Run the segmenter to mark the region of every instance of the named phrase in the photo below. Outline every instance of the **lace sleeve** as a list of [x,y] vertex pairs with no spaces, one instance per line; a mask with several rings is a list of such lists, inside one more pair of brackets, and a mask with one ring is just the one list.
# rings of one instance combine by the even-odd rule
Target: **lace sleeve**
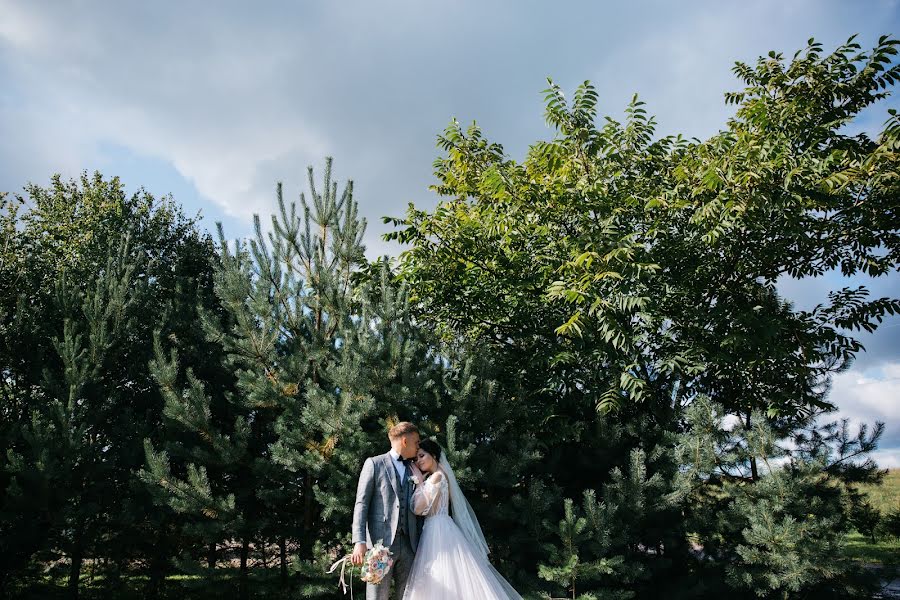
[[413,506],[413,512],[420,516],[427,516],[430,512],[441,494],[443,477],[442,473],[435,473],[422,484],[417,486],[412,496]]

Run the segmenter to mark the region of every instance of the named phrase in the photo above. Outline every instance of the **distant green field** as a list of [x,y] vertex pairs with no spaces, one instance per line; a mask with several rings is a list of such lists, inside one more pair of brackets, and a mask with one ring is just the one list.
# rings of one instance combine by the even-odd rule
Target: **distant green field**
[[[849,556],[867,563],[879,563],[886,566],[890,565],[896,567],[900,564],[900,539],[894,539],[880,538],[874,543],[864,536],[854,532],[847,539],[846,551]],[[871,503],[875,507],[883,514],[900,509],[900,469],[892,469],[885,478],[883,485],[879,486],[861,486],[860,490],[868,495]]]
[[895,510],[900,509],[900,469],[891,469],[885,478],[883,485],[879,486],[861,486],[860,489],[868,495],[873,506],[877,508],[884,514]]

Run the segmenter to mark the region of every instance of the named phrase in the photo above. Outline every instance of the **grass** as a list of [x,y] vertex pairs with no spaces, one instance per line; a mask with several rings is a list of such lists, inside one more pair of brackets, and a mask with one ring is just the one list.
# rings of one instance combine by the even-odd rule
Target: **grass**
[[[166,578],[160,600],[220,600],[224,598],[238,598],[238,569],[223,568],[216,571],[216,579],[213,583],[201,577],[189,575],[172,575]],[[133,574],[122,577],[117,586],[111,585],[101,577],[96,577],[92,585],[84,575],[80,588],[80,599],[85,600],[143,600],[147,577]],[[250,569],[250,595],[254,600],[271,598],[280,600],[302,597],[326,599],[336,597],[330,588],[321,595],[309,595],[301,594],[295,578],[288,591],[281,587],[278,575],[273,569]],[[61,600],[67,597],[65,578],[47,578],[39,583],[34,583],[26,587],[14,589],[13,596],[19,600]],[[362,588],[356,587],[357,593]],[[299,587],[309,587],[301,584]]]
[[[345,597],[337,587],[337,577],[329,575],[311,579],[294,575],[287,590],[282,587],[277,573],[272,569],[255,568],[250,571],[250,597],[254,600],[289,600],[302,598],[310,600],[330,600],[340,598],[349,598],[349,592]],[[238,568],[217,568],[215,581],[211,582],[203,577],[191,575],[172,575],[167,577],[159,600],[211,600],[236,599],[238,595]],[[117,587],[110,586],[100,577],[96,577],[92,586],[87,577],[83,577],[80,592],[80,600],[145,600],[144,589],[146,577],[138,575],[128,575],[122,577]],[[48,578],[24,588],[14,588],[12,598],[19,600],[63,600],[67,599],[65,578]],[[365,598],[365,585],[357,578],[353,580],[355,598]],[[546,596],[523,592],[524,597],[529,599],[546,598]]]
[[847,535],[845,549],[848,556],[866,563],[886,565],[900,565],[900,540],[878,539],[873,543],[870,538],[857,532]]
[[[900,539],[881,537],[876,537],[875,541],[855,531],[847,537],[845,551],[848,556],[861,562],[874,565],[880,565],[895,571],[900,568]],[[867,495],[871,504],[883,514],[896,510],[900,507],[900,469],[892,469],[885,478],[882,486],[861,486],[859,490]]]

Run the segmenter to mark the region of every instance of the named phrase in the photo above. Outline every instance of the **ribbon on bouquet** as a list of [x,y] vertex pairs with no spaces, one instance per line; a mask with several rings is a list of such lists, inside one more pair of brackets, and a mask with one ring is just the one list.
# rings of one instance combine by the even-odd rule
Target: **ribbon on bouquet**
[[[353,566],[351,562],[350,562],[352,555],[346,555],[331,565],[330,569],[326,572],[329,574],[333,573],[340,565],[340,573],[339,584],[344,594],[346,594],[348,586],[350,589],[351,600],[353,599],[352,574]],[[349,587],[345,579],[345,571],[349,563],[349,567],[350,573],[350,584]]]

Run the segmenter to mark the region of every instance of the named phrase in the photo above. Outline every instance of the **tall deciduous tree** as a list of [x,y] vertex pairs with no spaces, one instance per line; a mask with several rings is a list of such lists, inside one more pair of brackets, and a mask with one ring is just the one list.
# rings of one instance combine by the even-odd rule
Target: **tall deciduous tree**
[[[828,55],[813,41],[789,60],[774,52],[753,65],[736,64],[735,71],[747,88],[725,97],[738,108],[721,132],[704,141],[655,137],[655,123],[636,96],[627,108],[624,123],[610,118],[596,126],[598,94],[586,81],[569,100],[553,82],[546,91],[546,120],[557,136],[533,145],[522,163],[507,158],[501,145],[488,141],[475,125],[465,130],[455,120],[438,140],[446,154],[434,163],[441,203],[431,212],[411,207],[389,238],[411,245],[401,257],[401,277],[419,304],[419,316],[453,339],[463,339],[488,348],[501,371],[499,390],[511,402],[524,403],[519,427],[541,432],[537,448],[545,460],[514,467],[521,482],[542,481],[549,495],[557,485],[564,497],[578,498],[586,487],[600,489],[614,466],[625,467],[632,446],[649,450],[683,426],[683,411],[701,394],[711,397],[750,431],[758,418],[783,435],[803,426],[810,414],[834,408],[827,396],[829,377],[847,368],[861,347],[852,330],[874,330],[885,316],[900,310],[898,298],[871,298],[863,287],[835,289],[812,310],[798,310],[779,295],[777,285],[783,277],[812,278],[834,272],[882,277],[898,271],[898,116],[891,111],[880,135],[851,134],[848,127],[861,110],[883,100],[900,73],[894,60],[899,42],[883,37],[870,53],[851,40]],[[757,456],[746,456],[750,482],[761,479]],[[684,560],[684,548],[669,547],[660,556]],[[521,486],[512,496],[525,502]],[[615,443],[606,432],[619,430]],[[523,550],[517,563],[530,561]],[[512,524],[492,523],[500,531]]]

